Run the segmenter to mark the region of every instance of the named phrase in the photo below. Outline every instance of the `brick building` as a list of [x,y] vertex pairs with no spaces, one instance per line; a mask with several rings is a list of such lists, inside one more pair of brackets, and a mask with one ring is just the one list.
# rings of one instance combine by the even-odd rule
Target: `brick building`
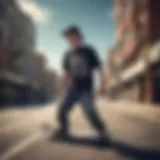
[[[117,56],[112,56],[112,65],[109,63],[108,67],[111,68],[112,72],[116,72],[116,76],[110,76],[110,80],[107,86],[109,91],[113,91],[118,89],[120,92],[119,97],[123,96],[123,98],[131,97],[131,99],[138,100],[142,102],[158,102],[157,96],[156,96],[159,91],[154,89],[160,87],[157,83],[159,78],[157,72],[159,71],[158,62],[159,57],[157,57],[159,53],[158,49],[159,47],[160,29],[159,31],[160,25],[159,17],[160,13],[160,0],[115,0],[115,6],[114,17],[116,24],[116,33],[117,37],[115,47],[113,47],[114,53]],[[113,52],[109,52],[109,54],[113,54]],[[156,58],[152,57],[156,56]],[[124,97],[122,93],[124,93]]]

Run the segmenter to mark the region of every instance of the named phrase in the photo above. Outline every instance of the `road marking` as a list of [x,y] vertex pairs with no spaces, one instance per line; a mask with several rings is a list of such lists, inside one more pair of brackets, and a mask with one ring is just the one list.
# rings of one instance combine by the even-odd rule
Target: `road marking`
[[23,127],[30,126],[37,125],[37,126],[45,121],[43,119],[41,120],[37,120],[35,124],[34,122],[33,124],[33,120],[35,122],[35,120],[31,118],[30,119],[26,121],[26,119],[22,120],[20,120],[18,124],[18,122],[16,122],[7,126],[4,126],[0,128],[0,134],[2,134],[10,131],[16,129],[22,129],[22,127],[25,128]]
[[41,138],[46,137],[44,136],[48,136],[41,133],[42,132],[38,132],[32,135],[33,136],[28,136],[28,137],[19,143],[15,145],[8,150],[1,156],[0,155],[0,160],[8,160],[12,158],[29,147],[31,145]]
[[0,134],[2,134],[10,131],[16,129],[23,129],[20,127],[25,127],[23,126],[27,127],[25,126],[30,126],[34,125],[30,122],[26,123],[24,123],[20,122],[22,123],[17,124],[19,123],[12,125],[11,125],[4,127],[0,128]]

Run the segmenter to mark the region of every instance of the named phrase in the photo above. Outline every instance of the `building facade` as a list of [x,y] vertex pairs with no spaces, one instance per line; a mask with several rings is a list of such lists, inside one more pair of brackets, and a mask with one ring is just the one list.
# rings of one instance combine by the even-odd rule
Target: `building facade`
[[[159,78],[154,74],[156,67],[158,71],[158,57],[153,62],[151,59],[153,47],[154,48],[158,49],[159,45],[160,31],[158,28],[160,27],[160,23],[158,20],[160,13],[160,1],[156,0],[115,0],[115,6],[114,17],[116,25],[116,32],[117,37],[115,47],[113,47],[114,53],[117,56],[112,56],[112,52],[108,53],[112,58],[112,66],[115,66],[114,71],[117,70],[116,77],[111,75],[110,81],[107,85],[109,91],[113,91],[119,89],[120,93],[124,93],[123,98],[127,98],[126,94],[127,95],[136,101],[147,102],[154,102],[159,101],[155,98],[158,91],[153,90],[156,83],[155,77]],[[108,66],[110,69],[110,62]],[[120,95],[117,97],[121,97]],[[153,53],[158,54],[157,50],[157,53]]]
[[47,66],[47,60],[44,54],[39,52],[35,54],[33,60],[34,58],[34,67],[35,79],[37,86],[37,99],[42,100],[43,102],[47,101],[51,101],[54,100],[58,93],[58,79],[59,77],[57,73],[53,69],[49,69]]
[[11,26],[8,20],[10,18],[8,18],[9,16],[7,10],[8,5],[10,5],[10,4],[6,2],[8,1],[1,0],[3,1],[0,1],[0,69],[2,69],[6,68],[9,60],[10,54],[10,40],[11,30]]
[[18,62],[22,61],[21,64],[21,74],[23,71],[23,73],[26,78],[30,77],[26,72],[27,69],[29,73],[30,71],[31,73],[31,64],[28,63],[32,61],[32,56],[35,52],[36,42],[35,36],[36,38],[35,28],[34,24],[31,18],[27,15],[22,12],[16,0],[1,0],[0,3],[0,61],[2,61],[1,65],[6,69],[13,70],[18,68],[16,67],[20,67]]
[[32,55],[35,51],[35,28],[31,18],[29,17],[25,14],[21,10],[16,0],[1,0],[0,3],[0,71],[1,101],[3,101],[12,102],[19,98],[25,101],[24,97],[27,97],[30,93],[31,87],[32,86],[28,84],[33,82],[34,76],[33,72],[31,71],[33,70]]
[[[20,70],[19,71],[22,76],[30,83],[31,83],[35,80],[34,65],[34,56],[36,48],[36,43],[35,36],[36,36],[35,32],[35,28],[34,23],[33,23],[31,18],[27,16],[25,16],[23,20],[23,27],[24,31],[22,33],[22,39],[17,39],[17,44],[19,44],[19,40],[22,48],[21,51],[22,51],[22,55],[19,60],[20,68],[19,66]],[[18,33],[18,28],[17,31]]]

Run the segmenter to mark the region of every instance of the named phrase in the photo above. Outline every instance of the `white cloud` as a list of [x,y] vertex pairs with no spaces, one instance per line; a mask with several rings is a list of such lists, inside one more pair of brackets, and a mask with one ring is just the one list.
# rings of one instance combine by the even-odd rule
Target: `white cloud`
[[49,8],[42,6],[39,4],[34,0],[17,0],[22,10],[30,16],[31,16],[36,23],[46,23],[51,17],[51,10]]

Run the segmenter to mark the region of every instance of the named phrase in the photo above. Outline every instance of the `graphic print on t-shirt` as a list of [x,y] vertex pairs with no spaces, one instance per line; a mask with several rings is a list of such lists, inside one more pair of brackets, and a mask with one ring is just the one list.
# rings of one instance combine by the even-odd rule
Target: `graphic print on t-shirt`
[[71,57],[70,62],[72,75],[77,78],[82,78],[87,77],[89,70],[89,69],[86,59],[81,55],[77,54],[73,54]]

